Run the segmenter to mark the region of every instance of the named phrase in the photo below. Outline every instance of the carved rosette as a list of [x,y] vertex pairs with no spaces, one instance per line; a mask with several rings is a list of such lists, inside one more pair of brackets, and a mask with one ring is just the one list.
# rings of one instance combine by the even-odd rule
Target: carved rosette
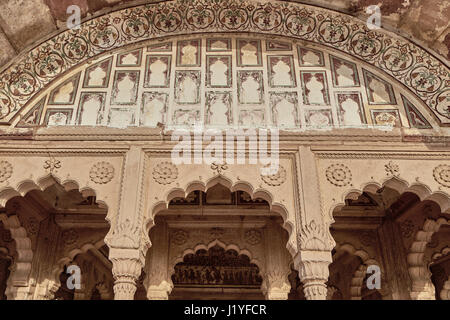
[[97,184],[106,184],[110,182],[113,178],[114,176],[114,167],[108,162],[101,161],[93,165],[90,171],[89,176],[91,180],[92,181]]
[[163,185],[167,185],[170,184],[175,181],[178,177],[178,170],[176,166],[172,163],[166,161],[160,163],[156,165],[153,171],[153,179],[158,183]]
[[256,245],[260,243],[261,241],[262,236],[260,231],[255,229],[252,229],[245,232],[244,237],[246,242],[251,245]]
[[436,181],[442,186],[450,188],[450,165],[438,165],[433,171],[433,176]]
[[286,178],[287,174],[285,169],[280,165],[278,169],[277,173],[269,175],[265,175],[261,174],[261,177],[262,179],[267,185],[272,186],[279,186],[283,184],[286,180]]
[[62,234],[62,240],[65,246],[69,246],[73,245],[77,242],[78,238],[78,233],[73,229],[67,229],[69,230],[65,230]]
[[0,183],[4,182],[9,179],[12,176],[13,170],[12,164],[7,161],[3,160],[4,161],[0,161]]
[[399,174],[399,166],[391,161],[389,161],[385,166],[386,175],[389,176],[398,176]]
[[179,229],[181,230],[176,230],[172,232],[171,236],[171,240],[174,244],[178,245],[182,245],[186,243],[189,237],[189,235],[186,231]]
[[343,187],[351,184],[352,178],[352,174],[349,168],[343,164],[338,163],[340,164],[333,164],[328,167],[326,171],[326,177],[329,182],[334,185],[338,187]]

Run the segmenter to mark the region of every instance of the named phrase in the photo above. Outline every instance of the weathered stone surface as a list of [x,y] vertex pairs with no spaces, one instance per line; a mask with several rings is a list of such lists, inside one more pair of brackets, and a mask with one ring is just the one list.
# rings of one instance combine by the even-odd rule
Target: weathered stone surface
[[1,29],[0,30],[0,49],[1,47],[0,54],[0,66],[6,64],[9,60],[13,58],[15,54],[15,50],[14,49],[9,42],[8,39]]
[[19,0],[9,0],[0,2],[0,25],[9,39],[10,42],[16,50],[21,50],[28,45],[55,30],[54,22],[48,7],[44,4],[42,0],[31,1]]

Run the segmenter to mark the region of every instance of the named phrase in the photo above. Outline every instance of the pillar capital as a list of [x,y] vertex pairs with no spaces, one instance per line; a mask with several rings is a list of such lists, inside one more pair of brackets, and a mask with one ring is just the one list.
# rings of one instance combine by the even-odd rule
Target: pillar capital
[[301,250],[294,259],[294,264],[299,273],[299,277],[303,285],[305,297],[309,300],[326,300],[327,296],[327,289],[326,282],[328,281],[329,273],[329,265],[332,261],[331,251],[323,251]]
[[136,284],[142,270],[145,261],[140,250],[128,249],[119,249],[111,248],[109,257],[113,265],[112,270],[114,281],[114,288],[115,300],[133,300],[137,288]]

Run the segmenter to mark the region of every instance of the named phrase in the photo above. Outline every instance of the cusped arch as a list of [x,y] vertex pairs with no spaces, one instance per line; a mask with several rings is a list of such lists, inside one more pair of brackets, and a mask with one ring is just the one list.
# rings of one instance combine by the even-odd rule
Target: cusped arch
[[8,289],[10,289],[10,285],[15,286],[19,286],[26,287],[29,283],[29,277],[31,272],[33,255],[31,239],[28,237],[26,229],[21,224],[17,215],[6,216],[3,212],[0,216],[0,221],[2,222],[5,229],[10,231],[12,239],[14,239],[16,244],[17,259],[15,259],[11,274],[8,280]]
[[439,205],[441,212],[450,214],[450,195],[443,191],[433,191],[426,185],[417,181],[410,184],[406,181],[397,177],[392,177],[380,182],[372,181],[365,183],[358,189],[353,188],[345,191],[341,194],[341,201],[333,206],[331,208],[329,215],[332,220],[333,216],[333,213],[346,205],[344,200],[349,199],[356,200],[364,192],[375,193],[383,187],[387,187],[396,191],[400,195],[407,192],[413,193],[415,195],[422,201],[432,201]]
[[443,300],[450,300],[450,275],[448,279],[446,282],[445,281],[443,288],[440,293],[440,298]]
[[336,244],[335,250],[337,251],[341,250],[347,252],[360,258],[362,263],[358,268],[353,275],[351,282],[350,293],[352,300],[361,300],[361,293],[364,279],[367,274],[366,272],[369,265],[374,265],[379,266],[382,270],[382,265],[375,259],[371,258],[368,252],[362,249],[356,249],[352,244],[348,243],[341,244]]
[[411,298],[415,300],[420,299],[433,299],[435,294],[434,291],[434,287],[430,281],[431,274],[424,260],[425,251],[428,243],[431,241],[433,234],[437,232],[442,225],[450,225],[450,220],[444,218],[440,218],[436,220],[430,219],[425,220],[423,227],[416,232],[413,243],[411,244],[407,258],[408,265],[408,269],[412,283]]
[[214,246],[218,246],[224,249],[225,251],[232,250],[236,251],[240,255],[244,255],[248,257],[250,261],[250,263],[255,264],[259,269],[261,275],[264,271],[264,265],[262,261],[257,258],[255,258],[253,254],[247,249],[242,249],[237,245],[232,243],[226,244],[218,239],[216,239],[208,243],[197,243],[194,247],[185,249],[180,255],[174,258],[171,262],[169,266],[169,279],[175,272],[175,266],[179,263],[183,262],[185,257],[190,254],[194,254],[200,250],[205,250],[207,251]]
[[[283,204],[273,201],[274,197],[270,191],[262,188],[256,188],[249,182],[240,180],[234,182],[228,178],[221,175],[217,175],[206,182],[195,180],[187,184],[184,188],[178,187],[172,188],[166,192],[165,200],[161,200],[154,204],[147,214],[147,218],[145,222],[146,234],[148,235],[151,228],[155,225],[155,216],[160,212],[167,209],[171,200],[175,198],[186,198],[192,191],[200,191],[205,192],[216,185],[220,184],[226,187],[232,192],[239,191],[243,191],[248,193],[252,199],[261,198],[268,202],[270,210],[280,215],[283,220],[283,228],[288,232],[289,238],[286,247],[291,255],[295,257],[297,250],[296,243],[292,239],[296,240],[295,233],[295,222],[288,219],[294,215],[289,215],[287,208]],[[151,245],[149,237],[147,235],[147,242]]]
[[[88,20],[81,24],[81,30],[64,30],[16,58],[0,75],[0,81],[5,84],[0,91],[0,95],[3,106],[2,121],[9,124],[18,118],[19,110],[30,102],[59,75],[104,53],[124,46],[136,44],[145,40],[192,34],[209,33],[230,33],[243,32],[285,37],[312,43],[345,53],[358,60],[368,62],[381,72],[393,78],[423,102],[427,109],[441,125],[450,125],[450,118],[441,102],[449,95],[448,86],[450,75],[448,65],[408,39],[387,30],[368,30],[366,22],[350,15],[328,9],[293,2],[249,0],[245,2],[166,1],[127,8],[105,14]],[[127,27],[132,15],[141,27],[136,29]],[[47,66],[45,59],[50,55],[54,62],[55,66]],[[330,25],[338,26],[338,33],[329,32]],[[395,62],[395,58],[400,55],[404,59],[401,65]],[[201,19],[192,18],[200,13],[205,16]],[[273,13],[261,19],[266,10]],[[27,87],[21,87],[20,83],[31,84]],[[239,12],[237,20],[233,18]],[[372,49],[368,53],[367,46]]]

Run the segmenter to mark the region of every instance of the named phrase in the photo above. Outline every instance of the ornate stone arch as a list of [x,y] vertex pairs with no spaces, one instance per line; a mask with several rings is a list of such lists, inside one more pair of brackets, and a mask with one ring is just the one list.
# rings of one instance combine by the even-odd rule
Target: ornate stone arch
[[408,270],[412,281],[411,298],[415,300],[420,299],[434,299],[435,294],[433,286],[430,279],[431,274],[424,260],[424,256],[426,247],[434,233],[438,231],[441,225],[450,224],[450,220],[443,218],[436,219],[438,220],[427,219],[421,229],[416,232],[414,241],[411,245],[407,258],[409,266]]
[[[25,287],[30,286],[29,277],[32,267],[33,253],[31,247],[31,240],[27,235],[25,228],[21,226],[19,219],[16,215],[8,216],[4,214],[0,214],[0,219],[3,223],[6,229],[10,230],[12,237],[16,242],[16,249],[18,254],[18,258],[14,266],[13,271],[10,277],[12,286]],[[23,197],[33,190],[44,191],[51,186],[57,184],[63,186],[66,191],[77,190],[84,196],[97,196],[97,191],[89,187],[80,187],[78,182],[72,178],[64,180],[54,174],[49,174],[36,179],[25,179],[20,181],[15,187],[9,186],[5,186],[0,189],[0,206],[4,207],[9,200],[15,197]],[[108,208],[106,202],[99,199],[98,203],[102,204],[105,208]],[[27,299],[26,295],[30,294],[30,292],[24,292],[23,298]],[[9,286],[7,293],[11,292],[11,286]],[[56,278],[58,282],[60,280]]]
[[332,206],[328,214],[332,218],[334,211],[345,206],[345,199],[356,199],[364,192],[369,192],[374,193],[378,190],[384,187],[390,188],[396,191],[400,194],[407,192],[415,194],[422,201],[432,201],[439,205],[442,213],[450,213],[450,195],[443,191],[433,191],[426,185],[420,182],[415,182],[410,184],[406,181],[397,177],[390,177],[380,182],[372,181],[365,183],[358,189],[352,188],[354,189],[347,190],[342,193],[340,202]]
[[[81,30],[65,30],[38,45],[33,49],[17,58],[1,73],[2,121],[9,124],[14,119],[19,117],[19,110],[29,102],[59,74],[69,71],[74,67],[108,51],[152,38],[161,38],[173,35],[182,35],[209,32],[249,32],[275,36],[283,36],[335,49],[348,54],[360,61],[367,61],[406,87],[427,106],[429,111],[443,126],[450,125],[450,118],[444,111],[441,103],[448,95],[449,70],[446,64],[410,40],[386,30],[368,30],[365,22],[346,14],[314,6],[290,2],[276,2],[270,3],[253,0],[245,2],[206,2],[198,0],[187,3],[183,2],[169,1],[123,9],[87,20],[81,26]],[[56,65],[51,68],[45,64],[44,58],[51,55]],[[132,20],[140,23],[137,29],[127,28],[127,23]],[[237,22],[229,19],[227,13],[239,13]],[[196,12],[202,12],[207,18],[203,20],[195,19]],[[400,55],[405,65],[394,64],[394,59]],[[99,28],[109,31],[109,35],[102,38]],[[330,26],[338,26],[338,32],[330,32]],[[29,84],[26,88],[20,86],[21,82]],[[369,42],[371,50],[366,47]],[[425,85],[419,85],[425,81]]]
[[283,228],[289,233],[289,240],[286,246],[290,254],[294,257],[297,251],[296,240],[296,230],[295,226],[297,222],[295,220],[294,214],[290,214],[284,204],[274,201],[274,195],[266,189],[262,188],[256,188],[249,182],[240,180],[236,181],[233,181],[229,178],[222,175],[218,175],[204,182],[199,180],[194,180],[187,184],[184,188],[178,187],[173,187],[165,191],[164,200],[160,200],[153,204],[147,213],[145,223],[146,237],[150,247],[151,245],[150,240],[148,237],[148,233],[154,225],[154,219],[158,212],[167,209],[171,200],[178,197],[184,198],[194,191],[201,191],[205,192],[209,189],[218,184],[221,184],[226,187],[232,192],[239,191],[243,191],[248,193],[252,199],[261,198],[267,201],[271,210],[279,214],[283,220]]
[[12,286],[17,287],[27,287],[29,284],[29,277],[31,272],[33,256],[32,245],[31,239],[27,235],[27,231],[21,224],[18,216],[14,215],[8,216],[5,214],[0,214],[0,220],[3,224],[5,229],[10,231],[12,237],[16,244],[17,258],[11,268],[12,271],[8,280],[8,287],[5,294],[9,297],[13,294],[12,290]]
[[77,255],[82,254],[94,249],[95,250],[100,248],[105,245],[104,238],[96,242],[88,242],[77,248],[70,250],[67,255],[58,259],[55,266],[51,272],[52,278],[47,280],[47,287],[48,293],[44,296],[48,299],[52,299],[54,295],[61,285],[60,279],[60,275],[64,270],[67,265],[74,260]]
[[342,250],[359,257],[361,259],[362,263],[354,273],[351,281],[350,294],[352,300],[361,300],[361,292],[363,284],[363,281],[366,275],[367,267],[370,265],[375,265],[379,266],[381,270],[383,269],[381,264],[377,260],[370,257],[369,253],[362,249],[356,249],[352,244],[348,243],[342,244],[337,244],[335,248],[337,250]]

